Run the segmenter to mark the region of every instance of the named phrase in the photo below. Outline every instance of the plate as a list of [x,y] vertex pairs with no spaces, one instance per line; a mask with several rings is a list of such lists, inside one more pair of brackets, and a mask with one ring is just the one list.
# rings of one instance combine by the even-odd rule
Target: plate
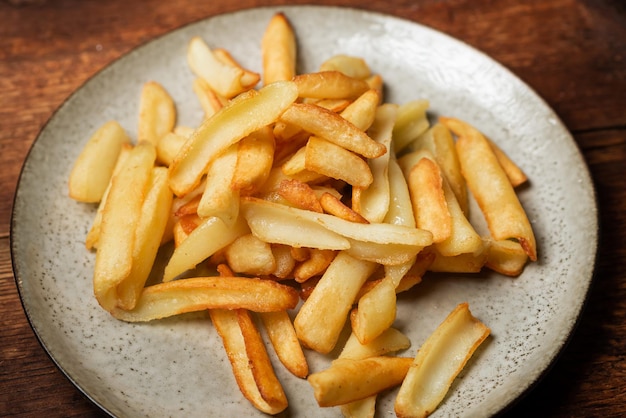
[[[528,266],[520,277],[513,279],[487,273],[474,276],[448,275],[429,278],[400,300],[397,324],[415,344],[404,355],[410,356],[458,302],[468,301],[473,313],[492,328],[492,336],[479,348],[433,416],[488,416],[503,410],[531,387],[549,367],[575,327],[592,277],[597,241],[597,217],[594,192],[588,170],[571,136],[554,113],[528,86],[487,56],[457,40],[416,23],[384,15],[347,8],[286,6],[278,8],[257,8],[213,17],[184,27],[140,47],[104,69],[73,94],[52,117],[34,143],[24,165],[17,190],[12,221],[12,253],[16,279],[25,310],[34,331],[51,358],[79,390],[111,415],[140,417],[181,416],[243,417],[261,415],[242,397],[236,385],[219,339],[205,314],[193,314],[137,325],[118,322],[96,304],[92,291],[93,255],[84,249],[84,240],[96,207],[77,203],[67,198],[67,179],[76,156],[93,131],[108,119],[116,119],[135,137],[139,94],[143,82],[153,79],[163,84],[178,105],[179,124],[193,126],[200,121],[201,112],[191,88],[193,78],[184,59],[189,38],[201,35],[211,46],[227,48],[245,66],[260,70],[259,40],[272,14],[283,10],[298,33],[300,71],[314,71],[324,59],[339,53],[361,56],[386,80],[386,102],[403,103],[416,98],[429,98],[433,116],[446,115],[467,120],[497,142],[526,171],[531,183],[518,193],[536,231],[540,260]],[[291,404],[285,416],[341,417],[338,408],[318,408],[308,382],[289,376],[279,364],[275,367]],[[380,397],[378,408],[382,416],[393,412],[394,390]],[[329,358],[308,352],[312,372],[326,367]]]

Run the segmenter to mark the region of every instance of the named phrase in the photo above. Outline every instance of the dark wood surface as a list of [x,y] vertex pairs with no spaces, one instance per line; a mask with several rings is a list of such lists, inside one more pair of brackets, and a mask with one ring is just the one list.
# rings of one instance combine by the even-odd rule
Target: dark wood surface
[[[372,0],[365,2],[353,0],[321,1],[316,3],[350,6],[391,14],[425,24],[469,43],[502,63],[538,92],[562,119],[575,138],[589,166],[597,190],[601,231],[596,277],[577,330],[556,363],[535,389],[512,409],[506,416],[595,417],[626,417],[626,3],[621,0],[454,0]],[[24,2],[0,0],[0,416],[48,417],[97,416],[101,414],[57,369],[38,342],[24,315],[12,272],[10,252],[10,220],[13,197],[22,163],[39,131],[61,103],[88,78],[120,56],[151,39],[183,25],[215,14],[262,5],[280,5],[288,2],[243,0],[215,1],[40,0]],[[287,4],[306,3],[296,0]]]

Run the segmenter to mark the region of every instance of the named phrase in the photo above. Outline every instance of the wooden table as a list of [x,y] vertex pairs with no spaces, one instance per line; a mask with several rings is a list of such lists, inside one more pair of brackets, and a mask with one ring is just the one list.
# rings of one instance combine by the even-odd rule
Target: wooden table
[[[626,416],[626,5],[620,0],[495,0],[371,0],[363,3],[354,0],[322,1],[316,3],[359,7],[411,19],[466,41],[504,64],[539,93],[557,113],[572,132],[587,161],[596,186],[602,227],[596,278],[579,325],[571,341],[544,380],[510,412],[510,416]],[[284,1],[231,0],[222,2],[182,0],[174,2],[149,1],[39,0],[16,6],[19,0],[0,2],[0,194],[0,416],[97,416],[101,414],[57,369],[37,341],[22,310],[11,268],[9,233],[12,201],[22,164],[37,133],[61,103],[87,79],[116,58],[151,39],[187,23],[224,12],[261,5],[279,5]],[[306,3],[296,0],[288,4]]]

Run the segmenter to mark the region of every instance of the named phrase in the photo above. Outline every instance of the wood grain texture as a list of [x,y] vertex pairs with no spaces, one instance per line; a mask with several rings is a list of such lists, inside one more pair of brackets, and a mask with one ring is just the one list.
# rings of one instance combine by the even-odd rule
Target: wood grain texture
[[[452,35],[487,53],[511,70],[540,94],[571,130],[584,155],[596,187],[600,211],[601,232],[596,278],[575,334],[556,363],[534,390],[504,415],[512,417],[531,416],[571,417],[576,416],[626,416],[626,233],[626,6],[622,0],[534,0],[522,2],[515,0],[372,0],[366,3],[353,0],[323,1],[317,4],[360,7],[416,21]],[[177,27],[220,13],[261,5],[304,4],[309,2],[237,0],[225,2],[202,2],[182,0],[176,2],[146,1],[45,0],[21,2],[14,0],[0,3],[0,416],[40,417],[103,416],[56,367],[39,344],[24,314],[12,273],[9,234],[12,202],[21,166],[36,135],[61,104],[78,87],[112,61],[136,47]]]

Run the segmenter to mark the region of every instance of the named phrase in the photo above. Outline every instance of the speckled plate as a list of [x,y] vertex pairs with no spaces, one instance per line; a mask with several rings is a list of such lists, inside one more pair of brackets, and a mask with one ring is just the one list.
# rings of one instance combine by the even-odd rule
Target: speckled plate
[[[19,292],[33,329],[52,359],[76,386],[105,411],[113,415],[138,417],[183,416],[241,417],[261,415],[239,393],[219,339],[205,314],[196,314],[136,325],[119,322],[100,309],[92,295],[93,254],[86,251],[83,243],[96,207],[77,203],[67,198],[67,179],[74,160],[91,133],[106,120],[116,119],[135,136],[140,87],[148,79],[162,83],[178,103],[179,124],[192,126],[200,122],[201,112],[191,88],[193,78],[184,59],[188,39],[197,34],[213,46],[225,47],[246,66],[260,71],[259,40],[272,13],[283,10],[298,31],[300,71],[311,71],[332,54],[345,53],[364,57],[375,72],[382,74],[386,82],[386,101],[401,103],[418,98],[430,98],[432,114],[453,116],[468,120],[501,145],[527,173],[531,183],[520,191],[520,198],[535,229],[540,257],[516,280],[489,273],[473,276],[448,275],[425,279],[421,285],[400,298],[397,325],[413,340],[413,347],[403,355],[411,356],[427,336],[459,302],[468,301],[473,313],[492,328],[492,335],[467,365],[434,416],[488,416],[503,410],[536,382],[554,360],[574,328],[592,277],[597,242],[597,217],[594,192],[587,168],[572,138],[551,109],[526,85],[495,61],[463,43],[418,24],[379,14],[344,8],[287,7],[246,10],[210,18],[175,31],[131,52],[96,75],[67,100],[49,121],[32,147],[21,174],[12,221],[12,254]],[[337,408],[319,409],[307,382],[290,376],[278,363],[276,368],[291,404],[284,416],[341,416]],[[394,390],[380,397],[378,408],[381,416],[393,415]],[[312,372],[327,366],[329,358],[308,353]]]

